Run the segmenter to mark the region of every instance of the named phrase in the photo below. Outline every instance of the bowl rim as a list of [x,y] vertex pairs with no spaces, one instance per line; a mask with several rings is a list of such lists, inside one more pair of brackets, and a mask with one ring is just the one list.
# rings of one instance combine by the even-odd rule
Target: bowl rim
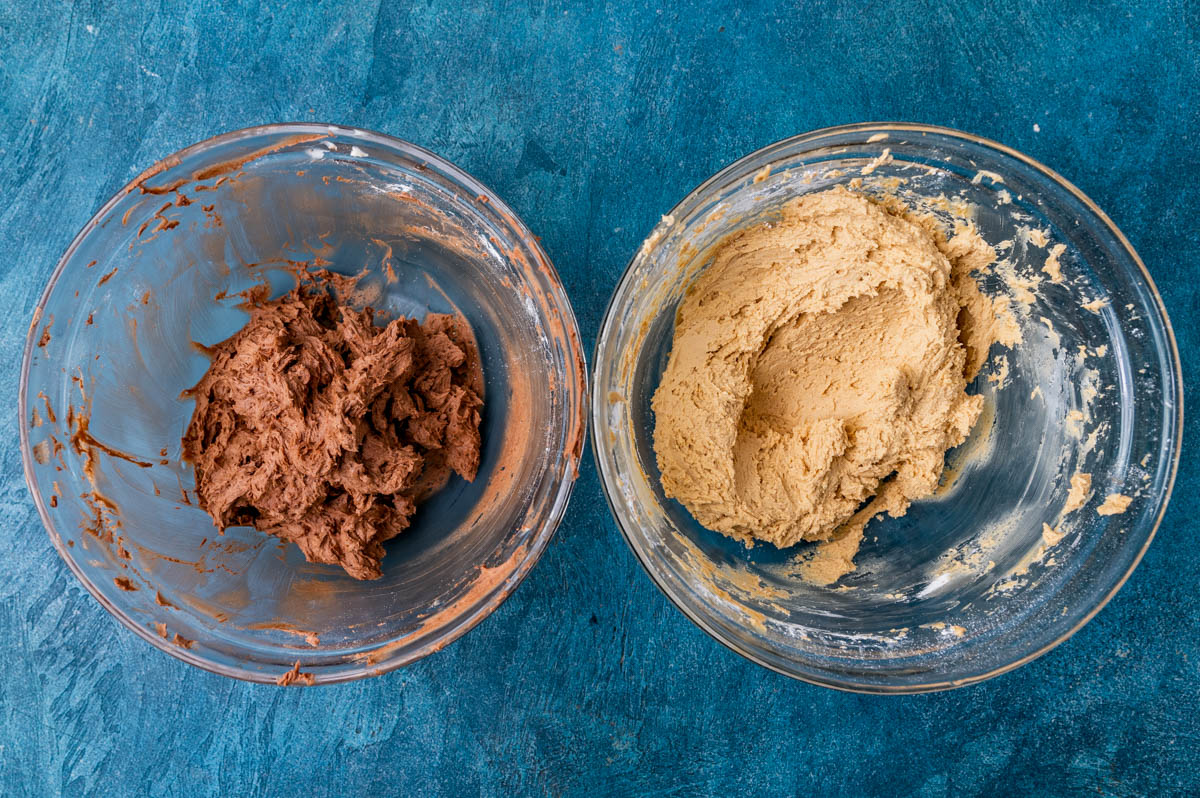
[[1131,561],[1129,567],[1095,605],[1064,633],[1032,652],[982,674],[956,679],[906,685],[864,684],[787,671],[739,647],[704,618],[688,608],[650,566],[644,553],[639,549],[615,505],[609,475],[604,462],[599,434],[604,409],[594,387],[599,383],[602,348],[610,332],[616,299],[627,286],[634,268],[658,228],[657,224],[628,262],[607,303],[593,349],[592,395],[589,420],[593,457],[599,474],[601,489],[619,531],[640,565],[656,586],[686,618],[726,648],[767,669],[802,682],[846,692],[873,695],[904,695],[945,691],[983,682],[1025,665],[1064,643],[1097,615],[1122,588],[1141,561],[1154,538],[1169,504],[1177,474],[1183,439],[1184,399],[1181,364],[1177,341],[1162,296],[1146,266],[1126,236],[1096,203],[1060,174],[1024,153],[988,138],[945,126],[893,121],[878,121],[829,126],[779,139],[734,160],[692,189],[666,213],[677,219],[680,212],[743,165],[769,151],[815,143],[832,136],[862,133],[889,133],[935,134],[997,151],[1016,160],[1055,183],[1084,205],[1130,256],[1145,283],[1163,325],[1172,372],[1163,381],[1170,384],[1175,395],[1174,444],[1170,453],[1166,486],[1147,537]]
[[[259,136],[287,136],[308,133],[335,135],[391,148],[434,166],[461,188],[483,199],[513,227],[536,260],[535,269],[544,273],[562,318],[563,336],[570,350],[566,359],[568,392],[578,387],[578,396],[565,407],[564,435],[568,438],[557,461],[547,470],[554,475],[543,501],[549,509],[546,518],[529,542],[523,556],[495,593],[448,620],[414,650],[376,664],[356,664],[333,673],[315,672],[313,684],[334,684],[385,674],[438,652],[472,630],[507,600],[536,565],[564,518],[577,477],[587,439],[589,379],[590,375],[574,309],[556,268],[529,227],[494,191],[461,167],[421,146],[395,136],[360,127],[307,121],[294,121],[248,126],[211,136],[162,157],[115,192],[78,231],[58,261],[36,303],[25,340],[18,387],[17,423],[25,482],[43,526],[57,552],[77,579],[110,615],[156,649],[203,670],[243,681],[275,685],[279,673],[221,664],[158,637],[110,601],[86,575],[64,545],[39,491],[35,489],[34,462],[27,419],[29,378],[36,341],[36,332],[48,301],[68,263],[93,229],[100,226],[117,203],[148,179],[216,147]],[[387,640],[363,652],[386,649],[397,641]],[[571,443],[572,428],[578,442]]]

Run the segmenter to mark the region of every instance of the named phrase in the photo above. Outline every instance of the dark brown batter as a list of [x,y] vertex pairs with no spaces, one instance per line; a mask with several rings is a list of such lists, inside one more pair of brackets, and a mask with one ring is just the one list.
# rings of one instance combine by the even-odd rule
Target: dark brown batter
[[298,545],[309,561],[340,565],[355,579],[380,578],[383,543],[407,528],[418,503],[445,484],[452,471],[473,481],[479,464],[483,382],[478,351],[469,325],[457,316],[430,314],[423,323],[401,318],[378,327],[372,310],[357,311],[336,301],[327,290],[331,276],[321,273],[277,300],[250,302],[251,320],[234,336],[212,348],[209,372],[187,394],[197,405],[183,441],[184,457],[193,463],[199,502],[220,528],[246,524]]

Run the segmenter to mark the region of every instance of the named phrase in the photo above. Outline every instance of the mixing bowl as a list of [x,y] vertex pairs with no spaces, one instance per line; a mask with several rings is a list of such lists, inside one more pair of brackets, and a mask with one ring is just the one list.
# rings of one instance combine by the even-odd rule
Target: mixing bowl
[[[21,442],[27,481],[54,545],[78,578],[115,617],[151,644],[201,668],[252,681],[275,681],[298,662],[301,682],[337,682],[390,670],[439,649],[469,630],[499,605],[536,563],[562,517],[576,473],[584,437],[586,376],[576,322],[557,275],[531,233],[495,195],[461,170],[419,147],[380,134],[322,125],[290,124],[239,130],[187,148],[155,165],[107,202],[70,245],[39,302],[24,355],[20,392]],[[428,312],[462,312],[477,334],[485,378],[482,463],[472,484],[457,477],[419,509],[411,528],[388,544],[381,580],[355,581],[336,567],[306,563],[298,548],[244,526],[220,533],[195,502],[193,475],[179,450],[194,404],[180,395],[206,372],[208,361],[196,344],[213,345],[237,331],[248,318],[235,294],[265,281],[279,294],[292,285],[294,269],[324,264],[340,274],[365,273],[355,297],[390,314],[421,318]]]
[[[697,188],[663,218],[628,266],[610,302],[597,343],[591,412],[596,455],[605,491],[623,536],[657,585],[692,621],[721,642],[761,665],[817,684],[870,692],[916,692],[949,688],[985,679],[1025,663],[1067,638],[1095,614],[1125,581],[1148,546],[1165,508],[1176,470],[1182,421],[1180,365],[1170,325],[1150,276],[1124,236],[1095,205],[1061,177],[1022,154],[974,136],[941,128],[893,124],[862,124],[805,134],[767,147],[729,166]],[[969,219],[998,253],[999,262],[979,279],[986,294],[1009,297],[1024,340],[1010,351],[994,346],[989,363],[968,390],[986,397],[985,412],[965,444],[949,453],[941,488],[902,516],[871,521],[853,570],[830,585],[815,584],[802,576],[811,543],[780,551],[767,543],[751,548],[700,526],[681,504],[664,497],[653,449],[651,398],[668,360],[677,308],[690,280],[708,264],[713,247],[735,230],[770,221],[789,198],[835,186],[898,198],[949,225]],[[1093,485],[1083,509],[1064,513],[1073,475],[1090,473]],[[1109,493],[1133,498],[1124,513],[1100,514]],[[1061,283],[1051,280],[1055,260],[1062,272]]]

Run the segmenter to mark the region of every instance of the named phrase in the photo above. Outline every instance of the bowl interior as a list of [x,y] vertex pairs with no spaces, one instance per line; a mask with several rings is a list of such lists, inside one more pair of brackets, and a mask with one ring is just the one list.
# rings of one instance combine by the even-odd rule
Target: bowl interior
[[[602,478],[624,534],[656,582],[698,624],[737,651],[785,673],[832,686],[875,691],[933,690],[987,677],[1040,653],[1086,621],[1124,580],[1153,534],[1173,478],[1178,439],[1178,365],[1164,312],[1135,254],[1085,198],[1021,156],[949,130],[859,126],[780,142],[733,165],[693,193],[658,226],[632,263],[610,307],[598,346],[593,418]],[[664,498],[653,450],[654,417],[649,404],[670,352],[676,310],[689,280],[708,263],[708,252],[734,229],[769,221],[785,200],[835,185],[897,197],[951,225],[969,216],[1000,259],[979,281],[987,294],[1009,296],[1024,340],[1011,351],[995,346],[988,364],[968,390],[985,395],[986,409],[968,441],[951,452],[938,494],[914,504],[905,516],[870,522],[853,571],[829,586],[805,581],[801,566],[812,545],[780,550],[766,544],[750,548],[700,526],[680,503]],[[1084,508],[1064,514],[1072,475],[1090,473],[1093,489]],[[1134,499],[1123,514],[1101,515],[1096,511],[1110,492]],[[1058,245],[1063,282],[1053,282],[1044,267]]]
[[[115,198],[77,239],[52,283],[34,333],[24,397],[32,485],[58,548],[102,602],[140,633],[188,660],[241,677],[268,680],[299,659],[320,680],[336,680],[394,667],[448,643],[498,604],[536,560],[560,517],[578,457],[583,376],[575,323],[552,269],[521,223],[481,185],[428,153],[382,136],[315,126],[236,133],[186,151]],[[291,288],[295,266],[324,266],[344,274],[366,273],[351,301],[401,316],[454,311],[468,318],[480,346],[485,382],[482,463],[473,484],[456,477],[419,509],[411,529],[389,543],[383,579],[360,583],[333,567],[306,563],[298,549],[246,527],[219,533],[195,501],[191,468],[180,460],[180,441],[194,406],[179,393],[197,382],[209,363],[194,343],[213,345],[237,331],[248,319],[235,293],[266,280],[277,294]],[[81,416],[97,444],[76,446]]]

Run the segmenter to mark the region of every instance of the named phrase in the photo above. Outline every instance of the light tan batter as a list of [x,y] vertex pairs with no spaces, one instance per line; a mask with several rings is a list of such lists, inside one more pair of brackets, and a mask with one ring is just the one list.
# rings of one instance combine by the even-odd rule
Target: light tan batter
[[656,417],[654,444],[666,494],[681,501],[702,525],[747,542],[766,540],[780,547],[835,538],[848,564],[867,521],[882,512],[902,516],[912,500],[932,494],[938,485],[946,450],[963,442],[982,410],[983,398],[964,391],[996,339],[1015,344],[1016,325],[997,320],[1000,308],[980,293],[970,273],[992,262],[995,253],[971,228],[959,227],[949,241],[930,220],[837,187],[790,201],[778,220],[737,232],[718,245],[711,264],[690,287],[679,310],[670,360],[652,402]]

